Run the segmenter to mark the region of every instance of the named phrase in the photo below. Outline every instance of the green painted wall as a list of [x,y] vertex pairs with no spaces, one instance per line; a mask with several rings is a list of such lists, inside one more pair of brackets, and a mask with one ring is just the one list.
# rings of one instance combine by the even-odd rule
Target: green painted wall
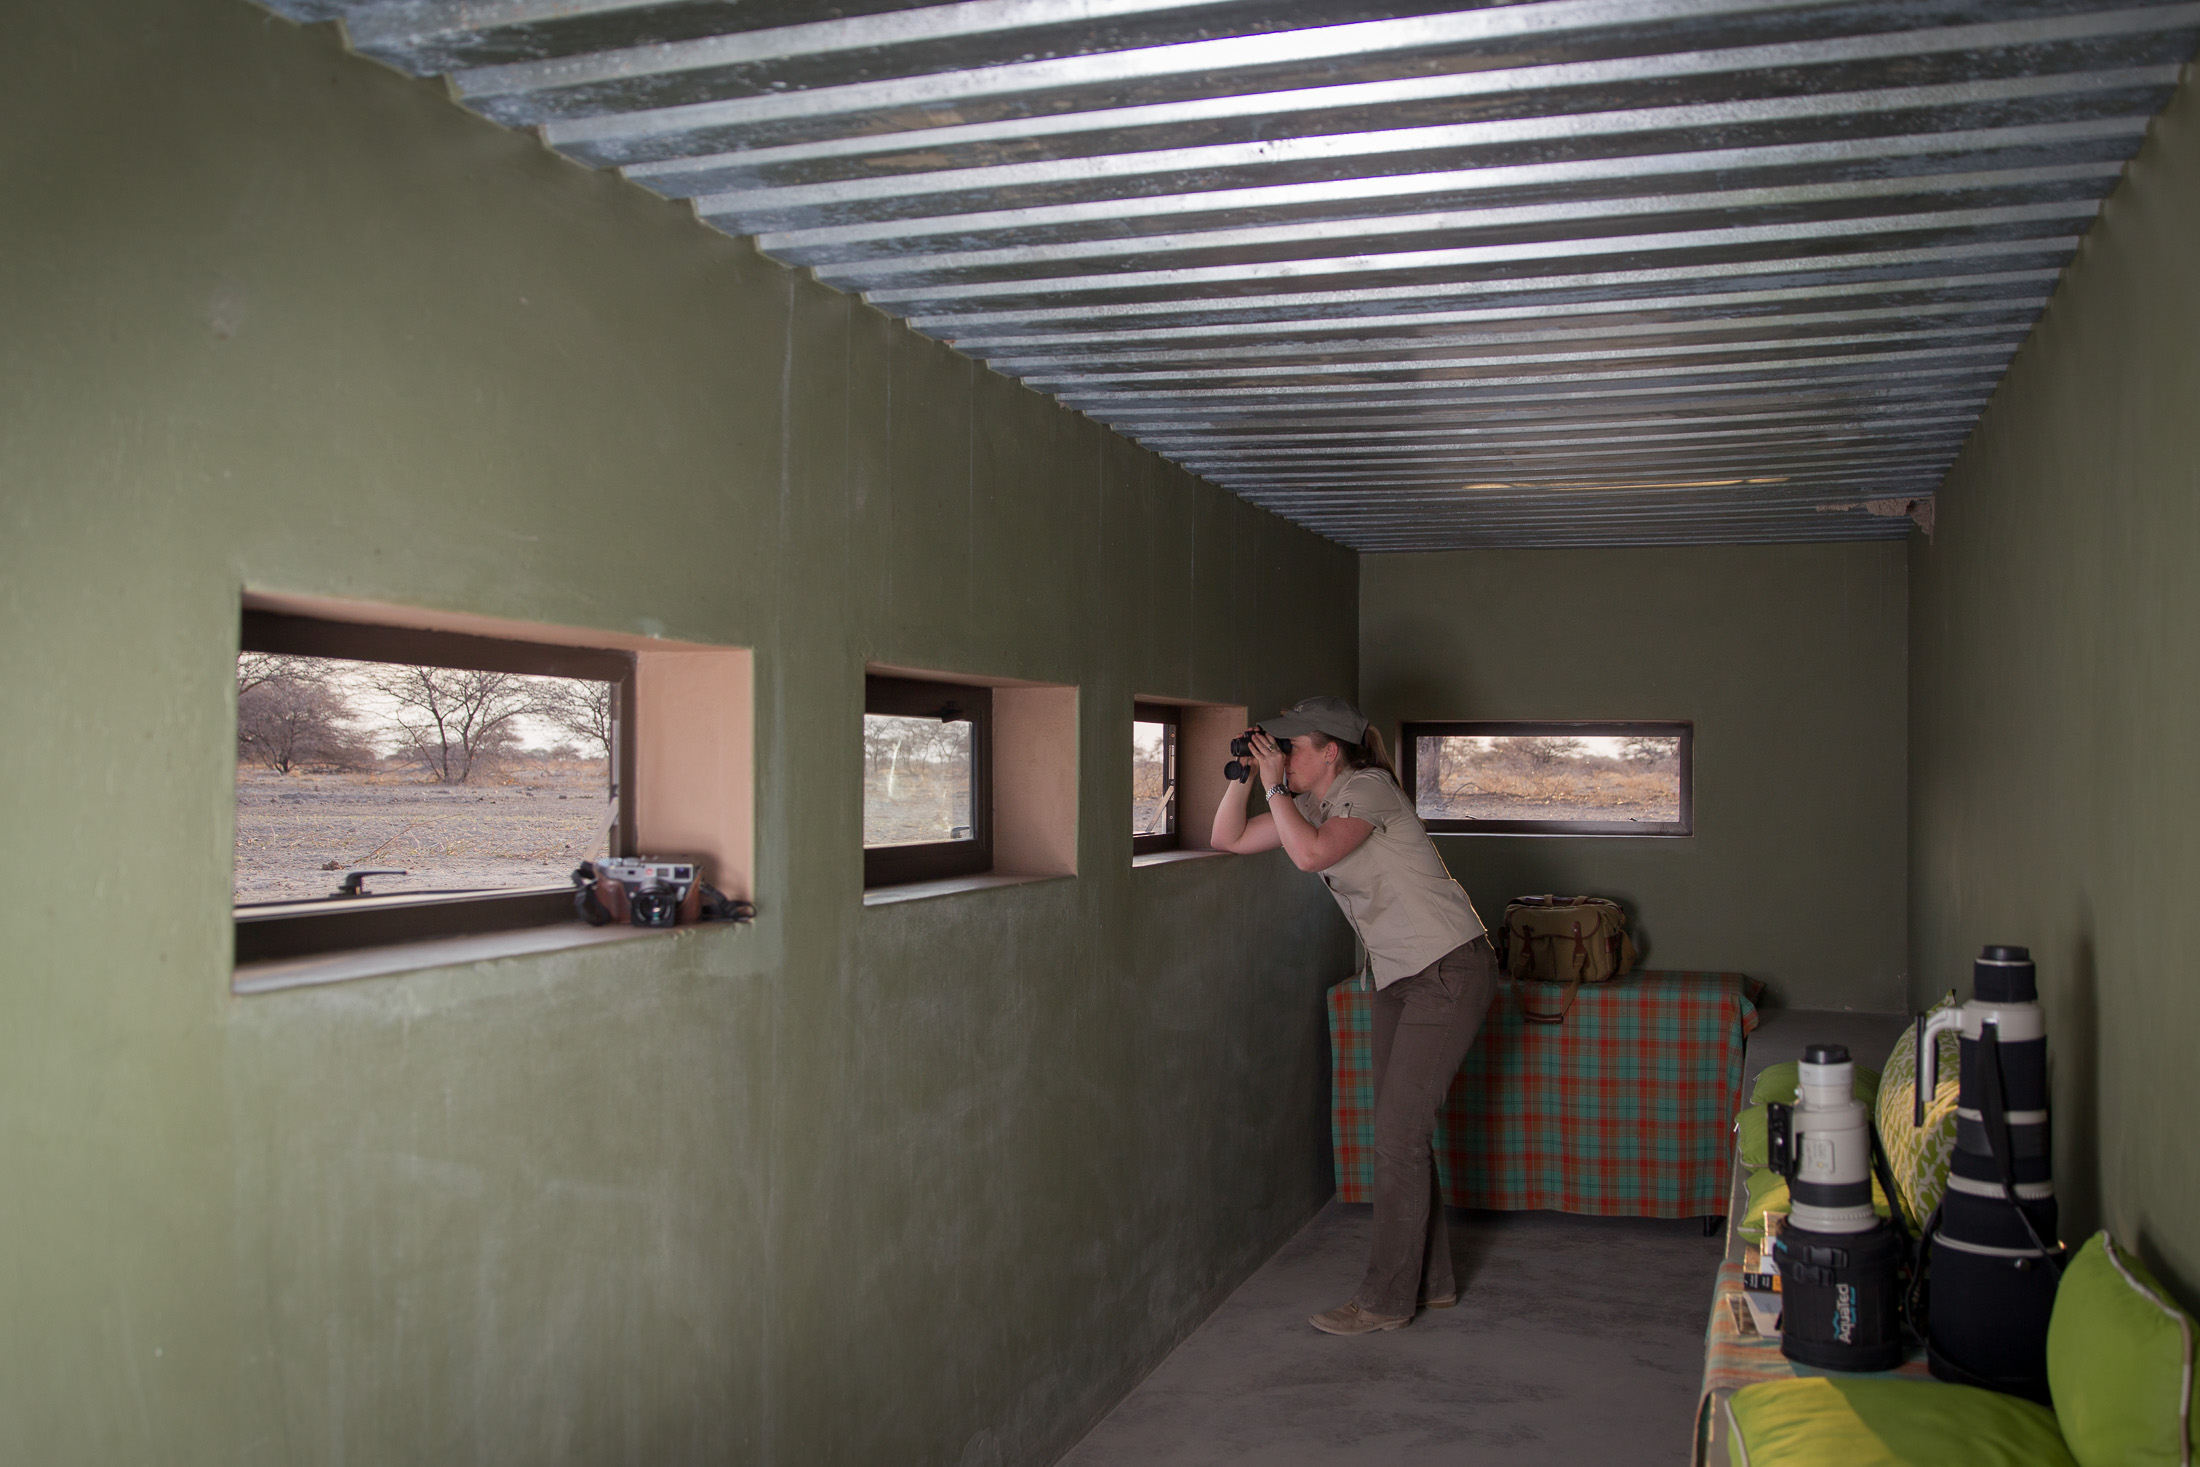
[[1937,540],[1912,548],[1912,999],[1921,1002],[1952,986],[1969,996],[1969,958],[1987,941],[2032,947],[2051,1024],[2058,1180],[2070,1239],[2103,1222],[2141,1249],[2200,1304],[2200,1158],[2188,1130],[2200,1110],[2200,992],[2188,928],[2200,877],[2200,767],[2191,756],[2200,702],[2200,87],[2189,69],[2009,371],[1939,495]]
[[[444,97],[234,0],[110,0],[0,9],[0,750],[0,1240],[0,1461],[19,1463],[1007,1464],[1050,1461],[1329,1194],[1320,988],[1348,965],[1351,945],[1326,896],[1277,856],[1130,870],[1128,709],[1139,692],[1269,705],[1357,680],[1355,557],[1259,512],[620,183],[462,113]],[[399,602],[756,648],[761,918],[754,928],[240,1000],[228,996],[231,671],[241,586]],[[860,905],[860,668],[868,658],[1081,685],[1081,877],[868,911]]]
[[1425,719],[1625,719],[1694,721],[1694,836],[1683,838],[1438,837],[1439,849],[1489,922],[1501,921],[1504,903],[1523,892],[1590,892],[1624,903],[1651,967],[1738,970],[1767,979],[1773,1000],[1790,1006],[1890,1010],[1903,1006],[1905,920],[1905,568],[1901,544],[1861,544],[1462,552],[1363,558],[1361,656],[1366,709],[1392,737],[1401,721]]

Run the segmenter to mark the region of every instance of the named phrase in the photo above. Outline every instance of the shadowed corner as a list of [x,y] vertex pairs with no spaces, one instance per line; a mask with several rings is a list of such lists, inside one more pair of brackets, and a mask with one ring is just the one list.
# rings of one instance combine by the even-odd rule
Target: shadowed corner
[[2136,1251],[2140,1261],[2164,1289],[2189,1313],[2200,1317],[2200,1279],[2171,1262],[2165,1250],[2160,1229],[2150,1224],[2142,1224],[2136,1230],[2130,1246]]
[[2100,1061],[2098,976],[2093,914],[2089,900],[2080,906],[2064,995],[2050,1047],[2051,1085],[2058,1143],[2054,1166],[2066,1238],[2073,1243],[2091,1235],[2102,1223]]

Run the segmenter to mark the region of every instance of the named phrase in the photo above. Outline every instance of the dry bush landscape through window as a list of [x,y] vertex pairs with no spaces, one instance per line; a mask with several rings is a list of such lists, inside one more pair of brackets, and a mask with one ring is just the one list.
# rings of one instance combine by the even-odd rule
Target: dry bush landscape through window
[[874,847],[973,839],[971,808],[974,759],[971,723],[933,718],[865,713],[864,845]]
[[1170,777],[1173,773],[1173,730],[1165,723],[1138,721],[1133,723],[1133,835],[1163,835],[1175,828],[1174,798],[1163,798],[1170,793]]
[[346,871],[393,867],[406,875],[368,878],[369,892],[512,888],[563,883],[580,860],[604,855],[615,810],[609,775],[615,689],[611,684],[561,678],[248,653],[239,657],[234,900],[241,903],[319,898],[333,893]]
[[1680,820],[1679,738],[1675,737],[1447,736],[1418,736],[1415,749],[1417,812],[1425,819],[1628,821],[1668,824]]

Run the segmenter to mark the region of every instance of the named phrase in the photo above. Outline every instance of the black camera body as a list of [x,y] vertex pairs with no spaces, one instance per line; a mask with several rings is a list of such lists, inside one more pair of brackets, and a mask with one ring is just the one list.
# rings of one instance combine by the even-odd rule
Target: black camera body
[[[1226,778],[1234,782],[1240,782],[1249,779],[1253,771],[1250,737],[1254,729],[1250,729],[1231,741],[1229,749],[1234,758],[1226,764],[1224,772]],[[1292,746],[1292,739],[1275,739],[1280,751],[1288,757]]]

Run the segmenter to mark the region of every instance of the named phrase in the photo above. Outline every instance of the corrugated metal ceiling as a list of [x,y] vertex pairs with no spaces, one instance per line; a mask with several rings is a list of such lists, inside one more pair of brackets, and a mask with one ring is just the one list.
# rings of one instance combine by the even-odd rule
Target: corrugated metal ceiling
[[463,104],[695,207],[700,215],[1289,518],[1360,550],[1890,537],[1908,532],[1899,502],[1931,494],[2085,229],[2200,40],[2200,4],[2017,0],[1564,0],[1463,9],[1401,0],[988,0],[914,8],[857,0],[267,0],[297,20],[342,19],[357,50],[413,74],[446,74]]

